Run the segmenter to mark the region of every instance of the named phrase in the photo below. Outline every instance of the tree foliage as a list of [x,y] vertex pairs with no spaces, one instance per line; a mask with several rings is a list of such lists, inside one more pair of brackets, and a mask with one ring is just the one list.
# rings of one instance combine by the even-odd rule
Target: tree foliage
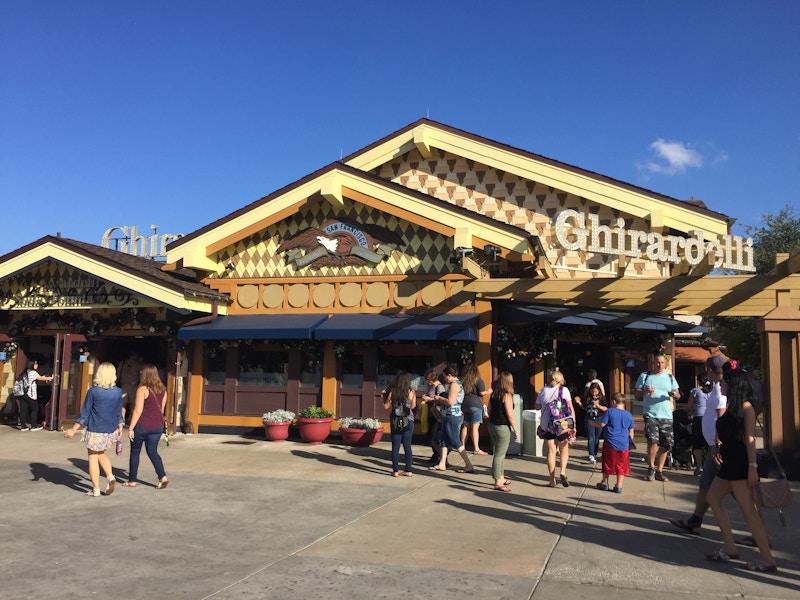
[[[760,226],[745,226],[746,235],[753,238],[754,263],[758,274],[766,274],[775,267],[776,255],[780,253],[794,254],[800,251],[800,216],[796,215],[793,207],[787,205],[777,214],[768,213],[762,216]],[[756,329],[757,318],[751,317],[713,317],[708,322],[712,337],[726,348],[726,355],[743,363],[760,369],[761,358],[760,339]]]
[[800,251],[800,216],[796,215],[793,207],[787,205],[778,214],[767,213],[761,217],[762,222],[760,226],[745,226],[745,233],[753,239],[754,263],[758,274],[766,274],[775,267],[775,258],[778,253],[788,253],[792,254]]

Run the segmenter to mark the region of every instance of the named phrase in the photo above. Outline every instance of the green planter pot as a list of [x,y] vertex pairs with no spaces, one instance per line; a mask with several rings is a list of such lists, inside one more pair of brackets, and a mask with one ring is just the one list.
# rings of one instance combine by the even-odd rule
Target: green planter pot
[[342,436],[343,443],[351,446],[362,447],[371,446],[380,441],[385,430],[382,426],[381,428],[368,430],[351,428],[340,428],[339,430]]
[[332,417],[324,418],[301,418],[297,419],[300,435],[303,441],[312,444],[317,444],[321,443],[329,436],[331,429]]
[[289,438],[289,428],[292,422],[263,422],[266,438],[269,441],[279,442],[284,441]]

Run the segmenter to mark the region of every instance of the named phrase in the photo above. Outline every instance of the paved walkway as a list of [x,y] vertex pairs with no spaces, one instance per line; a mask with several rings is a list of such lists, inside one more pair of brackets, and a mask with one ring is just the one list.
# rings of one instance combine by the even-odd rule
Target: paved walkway
[[[155,475],[146,456],[142,455],[142,483],[135,489],[119,487],[111,497],[87,498],[86,452],[78,437],[68,441],[56,432],[23,432],[0,426],[0,500],[4,509],[0,521],[0,561],[3,598],[71,598],[268,599],[478,598],[482,599],[577,598],[587,594],[596,599],[798,598],[800,590],[800,499],[787,511],[788,527],[782,528],[774,511],[765,518],[781,570],[776,574],[755,574],[705,561],[704,554],[719,548],[720,535],[710,517],[703,538],[681,535],[665,519],[690,513],[698,482],[689,471],[673,472],[671,483],[645,483],[641,453],[634,454],[634,476],[626,480],[622,496],[595,490],[600,471],[585,460],[585,445],[577,444],[569,471],[570,488],[549,489],[543,457],[509,457],[505,471],[513,481],[511,494],[492,491],[489,456],[475,457],[476,474],[427,472],[428,448],[414,445],[418,458],[414,477],[390,478],[388,442],[360,450],[336,444],[275,443],[229,435],[173,435],[170,446],[159,446],[171,481],[167,490],[154,491]],[[127,469],[127,448],[122,457],[111,456],[115,471],[122,479]],[[733,507],[734,525],[743,532],[743,519]],[[742,547],[742,558],[754,560],[757,551]]]

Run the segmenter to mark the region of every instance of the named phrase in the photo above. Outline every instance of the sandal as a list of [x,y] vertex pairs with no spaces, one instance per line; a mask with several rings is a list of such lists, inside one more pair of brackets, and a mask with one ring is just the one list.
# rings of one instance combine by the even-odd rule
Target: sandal
[[106,496],[110,495],[114,492],[116,480],[112,478],[107,481],[107,487],[104,493],[105,493]]
[[135,487],[137,486],[137,482],[123,482],[121,485],[124,487]]
[[475,451],[471,454],[476,455],[488,455],[488,453],[483,451]]
[[746,562],[739,565],[739,568],[751,571],[765,573],[770,573],[778,571],[777,565],[766,565],[759,560],[753,562]]
[[169,480],[165,478],[159,482],[155,489],[160,490],[166,488],[169,482]]
[[557,484],[555,480],[553,480],[549,482],[548,487],[553,488],[557,487]]
[[460,468],[462,469],[457,469],[456,473],[463,473],[470,474],[474,473],[474,468],[472,469]]
[[400,474],[403,476],[408,477],[412,477],[413,475],[413,473],[409,471],[405,471]]
[[429,467],[429,470],[434,471],[445,471],[448,469],[438,466],[440,465],[437,465]]
[[569,487],[570,484],[569,483],[565,474],[561,474],[560,477],[560,481],[563,487]]
[[501,486],[494,485],[494,490],[502,492],[509,492],[511,491],[509,487],[503,485]]
[[85,495],[89,497],[98,497],[102,494],[100,494],[100,489],[98,488],[93,488],[92,490],[88,491]]
[[730,562],[731,560],[735,560],[739,558],[739,554],[730,554],[726,553],[722,548],[712,553],[706,555],[706,557],[709,561],[716,562]]

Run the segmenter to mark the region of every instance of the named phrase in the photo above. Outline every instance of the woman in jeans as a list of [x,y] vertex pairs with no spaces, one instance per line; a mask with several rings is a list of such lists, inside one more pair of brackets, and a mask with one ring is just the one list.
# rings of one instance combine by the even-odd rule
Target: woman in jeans
[[401,443],[404,449],[405,467],[402,476],[412,476],[412,470],[413,458],[411,445],[414,426],[413,411],[416,406],[416,393],[411,389],[409,373],[400,370],[387,390],[384,403],[384,408],[389,409],[390,413],[398,406],[404,405],[409,417],[409,423],[407,429],[400,431],[391,430],[393,476],[397,478],[400,474],[399,467],[399,456]]
[[443,368],[441,376],[442,380],[447,387],[447,393],[436,397],[432,401],[442,405],[443,420],[441,436],[441,450],[439,464],[429,467],[429,470],[440,471],[447,471],[447,461],[448,449],[453,449],[458,452],[466,466],[456,471],[460,473],[473,473],[474,469],[464,445],[460,438],[460,431],[463,421],[461,406],[464,396],[464,391],[458,376],[457,365],[449,364]]
[[493,451],[492,474],[495,482],[494,489],[503,492],[509,492],[510,481],[504,477],[504,461],[512,435],[517,442],[519,438],[517,425],[515,421],[513,400],[514,390],[513,377],[511,373],[503,371],[499,376],[493,387],[488,406],[489,416],[488,427],[492,443]]
[[114,492],[115,481],[110,460],[106,454],[107,448],[114,448],[122,433],[124,422],[122,411],[122,390],[116,386],[116,370],[112,363],[104,362],[99,365],[94,376],[94,384],[87,393],[79,416],[73,427],[65,431],[64,436],[71,439],[81,425],[86,426],[81,440],[86,443],[88,454],[88,469],[92,484],[92,489],[86,495],[90,497],[100,497],[99,477],[101,467],[107,478],[106,496]]
[[169,482],[161,458],[158,453],[158,444],[164,430],[164,419],[163,414],[166,398],[166,389],[159,377],[156,367],[150,364],[145,364],[140,373],[140,384],[136,392],[134,406],[129,429],[129,437],[131,444],[129,466],[129,481],[122,485],[128,487],[136,487],[138,480],[138,471],[141,448],[144,443],[149,458],[155,469],[159,482],[155,489],[164,489]]

